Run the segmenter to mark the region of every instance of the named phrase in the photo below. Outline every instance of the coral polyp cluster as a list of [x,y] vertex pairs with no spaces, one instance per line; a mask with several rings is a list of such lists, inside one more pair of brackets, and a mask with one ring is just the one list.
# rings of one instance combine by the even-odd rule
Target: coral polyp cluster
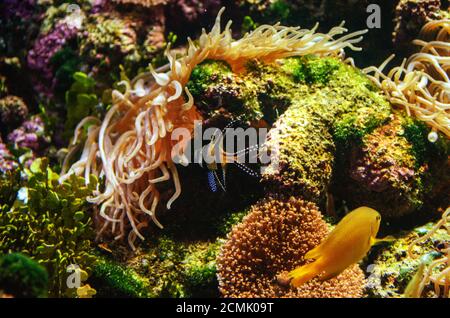
[[386,75],[381,72],[393,57],[388,58],[379,68],[369,67],[365,69],[366,73],[374,72],[374,76],[368,75],[386,94],[392,104],[404,108],[409,116],[413,116],[426,123],[433,128],[433,132],[430,136],[431,141],[437,138],[436,134],[438,130],[450,138],[450,80],[449,76],[450,64],[450,19],[428,22],[421,31],[422,37],[432,37],[432,41],[416,40],[413,43],[421,47],[420,52],[413,55],[399,66],[392,68]]
[[[101,123],[89,125],[86,142],[80,159],[61,178],[61,182],[73,173],[87,177],[91,174],[105,178],[104,190],[98,189],[88,201],[100,206],[99,211],[101,217],[99,234],[109,231],[118,239],[124,238],[129,225],[132,230],[128,236],[129,243],[134,248],[133,242],[136,236],[145,239],[139,230],[148,225],[148,216],[160,227],[156,214],[161,195],[156,184],[173,178],[175,189],[166,203],[167,210],[181,193],[181,186],[176,167],[172,157],[172,151],[177,141],[172,141],[170,133],[177,128],[185,128],[192,132],[194,127],[194,121],[202,118],[195,107],[192,96],[186,86],[193,68],[206,59],[222,60],[227,62],[235,72],[240,71],[249,60],[257,59],[267,63],[286,57],[311,54],[344,58],[343,49],[347,47],[354,50],[359,50],[353,45],[361,40],[360,35],[366,31],[360,31],[345,35],[337,39],[333,38],[347,31],[342,26],[331,29],[328,34],[315,33],[317,27],[310,30],[290,27],[263,25],[239,40],[234,41],[230,31],[231,20],[221,32],[220,19],[223,9],[219,13],[210,34],[203,30],[197,45],[190,39],[186,55],[177,59],[169,50],[165,53],[170,63],[160,69],[168,71],[158,73],[150,66],[152,77],[144,73],[131,82],[124,81],[125,92],[113,91],[113,104]],[[89,122],[96,122],[96,118],[87,118],[78,125],[75,135],[79,135]],[[183,149],[178,149],[178,155],[182,158]]]
[[303,298],[320,297],[324,298],[335,297],[361,297],[364,283],[363,273],[357,265],[352,266],[336,277],[325,282],[315,278],[297,289],[283,283],[283,275],[297,266],[307,263],[303,255],[317,245],[327,236],[328,228],[315,204],[292,197],[286,198],[274,196],[263,200],[254,205],[249,213],[240,224],[233,227],[217,259],[219,284],[219,288],[223,296],[228,297],[284,297]]

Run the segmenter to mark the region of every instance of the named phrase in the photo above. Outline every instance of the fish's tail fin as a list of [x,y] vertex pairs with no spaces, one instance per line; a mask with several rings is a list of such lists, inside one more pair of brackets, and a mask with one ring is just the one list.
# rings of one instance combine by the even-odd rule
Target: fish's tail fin
[[313,262],[308,264],[307,264],[297,268],[288,273],[288,277],[292,279],[291,281],[291,285],[295,287],[298,287],[310,280],[319,274],[319,272],[317,268],[317,262]]

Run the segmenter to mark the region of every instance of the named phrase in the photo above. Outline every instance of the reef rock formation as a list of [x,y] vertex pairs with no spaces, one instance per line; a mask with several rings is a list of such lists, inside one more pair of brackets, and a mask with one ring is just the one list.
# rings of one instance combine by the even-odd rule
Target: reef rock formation
[[393,44],[399,49],[406,50],[412,48],[411,43],[415,38],[417,38],[422,27],[429,21],[442,19],[448,16],[448,7],[444,9],[444,4],[448,1],[432,0],[400,0],[397,5],[395,11],[395,18],[394,20],[395,24],[393,34]]
[[362,143],[353,145],[346,161],[341,167],[345,174],[339,173],[336,183],[336,190],[346,201],[350,208],[368,205],[379,211],[384,217],[397,218],[421,209],[428,205],[428,207],[444,206],[449,202],[444,198],[438,198],[448,192],[449,169],[448,156],[448,142],[442,139],[432,144],[427,137],[427,130],[422,123],[405,118],[397,113],[390,122],[376,129],[371,133],[362,138]]
[[[435,232],[427,239],[421,241],[421,237],[427,235],[433,227],[434,223],[429,223],[425,225],[417,227],[409,231],[405,231],[400,234],[396,242],[389,246],[374,252],[375,256],[367,265],[367,270],[370,274],[367,280],[366,290],[369,297],[404,297],[405,290],[419,269],[421,264],[427,266],[435,260],[439,258],[446,248],[450,238],[450,236],[445,229],[440,229]],[[423,294],[414,296],[415,297],[434,297],[438,296],[432,285],[425,284]],[[414,258],[408,252],[410,248],[414,255],[421,256]],[[420,240],[419,244],[413,244],[415,240]]]

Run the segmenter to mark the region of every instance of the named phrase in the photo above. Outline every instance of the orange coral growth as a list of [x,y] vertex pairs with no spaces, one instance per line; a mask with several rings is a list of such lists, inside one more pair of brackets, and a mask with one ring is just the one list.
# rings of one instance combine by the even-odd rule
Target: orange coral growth
[[315,204],[292,197],[288,199],[280,197],[270,197],[254,205],[243,221],[232,229],[225,243],[217,260],[219,284],[219,289],[224,297],[306,297],[310,298],[323,297],[361,297],[363,293],[364,275],[358,265],[353,265],[334,278],[324,281],[314,278],[298,288],[289,286],[289,282],[282,279],[285,274],[296,267],[305,264],[304,255],[310,250],[319,244],[328,235],[328,228]]

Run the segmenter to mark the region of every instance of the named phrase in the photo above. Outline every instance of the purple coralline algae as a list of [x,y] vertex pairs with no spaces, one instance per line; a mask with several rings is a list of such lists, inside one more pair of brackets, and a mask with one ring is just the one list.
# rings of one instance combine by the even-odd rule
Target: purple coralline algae
[[17,163],[13,160],[12,159],[13,157],[11,153],[3,142],[0,136],[0,173],[2,174],[15,169],[18,167]]
[[105,0],[93,0],[91,4],[92,5],[91,9],[91,13],[94,14],[104,11],[106,11],[109,7],[110,2]]
[[25,121],[20,127],[11,132],[8,136],[8,142],[15,146],[17,148],[28,148],[38,153],[42,151],[48,144],[49,142],[48,138],[45,133],[45,124],[40,116],[36,115],[29,120]]
[[42,82],[36,83],[36,90],[47,96],[52,96],[52,88],[54,85],[54,74],[50,63],[53,56],[71,39],[76,37],[78,30],[76,27],[67,25],[69,24],[62,22],[57,24],[55,28],[48,33],[39,37],[35,42],[33,47],[29,52],[27,58],[28,65],[30,69],[39,73]]
[[10,95],[0,99],[0,125],[1,123],[0,131],[4,131],[4,129],[8,129],[15,128],[24,121],[28,114],[28,109],[22,98],[15,96]]

